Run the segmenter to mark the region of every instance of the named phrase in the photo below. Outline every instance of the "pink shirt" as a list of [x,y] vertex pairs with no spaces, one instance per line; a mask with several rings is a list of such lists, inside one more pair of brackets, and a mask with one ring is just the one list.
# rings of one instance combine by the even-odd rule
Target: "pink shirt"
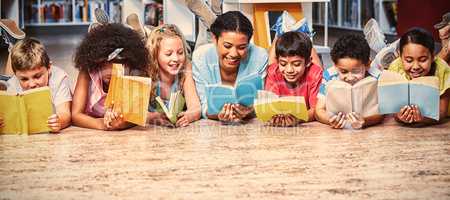
[[283,96],[304,96],[308,109],[314,107],[317,102],[317,94],[319,90],[322,78],[323,71],[321,67],[315,64],[313,64],[305,69],[304,75],[298,80],[298,85],[294,88],[290,88],[286,82],[283,76],[278,69],[278,63],[273,63],[268,67],[266,80],[265,81],[265,90],[271,91],[278,95]]
[[90,70],[89,75],[91,79],[90,86],[89,84],[88,100],[86,103],[85,112],[89,115],[93,117],[100,118],[104,116],[105,112],[105,108],[104,103],[107,95],[108,94],[103,91],[103,82],[102,82],[100,73],[97,71],[91,71]]

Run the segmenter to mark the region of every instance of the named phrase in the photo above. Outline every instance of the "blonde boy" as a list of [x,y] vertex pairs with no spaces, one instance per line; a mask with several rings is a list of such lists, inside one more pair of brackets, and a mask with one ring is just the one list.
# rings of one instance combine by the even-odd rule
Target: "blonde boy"
[[[27,38],[16,43],[11,51],[11,63],[14,74],[7,82],[8,86],[7,91],[12,92],[22,92],[31,89],[47,86],[49,86],[52,96],[52,103],[55,109],[56,113],[48,118],[48,126],[52,132],[58,132],[62,129],[70,125],[71,117],[70,107],[72,99],[72,95],[67,74],[61,69],[51,65],[48,55],[43,45],[37,39]],[[0,126],[4,126],[2,118],[0,119]]]

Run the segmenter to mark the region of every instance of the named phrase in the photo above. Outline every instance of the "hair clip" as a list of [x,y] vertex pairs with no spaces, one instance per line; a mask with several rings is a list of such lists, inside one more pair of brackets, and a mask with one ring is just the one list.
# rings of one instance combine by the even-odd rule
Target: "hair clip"
[[116,49],[111,53],[108,55],[108,57],[107,61],[110,61],[116,58],[116,56],[119,60],[120,58],[120,56],[118,56],[123,50],[123,48],[118,48]]

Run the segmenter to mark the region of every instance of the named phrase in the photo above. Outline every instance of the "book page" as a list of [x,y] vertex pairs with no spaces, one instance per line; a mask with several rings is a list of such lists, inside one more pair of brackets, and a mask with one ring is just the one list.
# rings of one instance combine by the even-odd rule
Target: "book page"
[[172,93],[171,94],[169,105],[169,112],[167,116],[172,123],[175,124],[178,118],[178,114],[182,112],[184,110],[185,104],[185,99],[181,91],[177,91]]
[[426,117],[434,119],[439,121],[439,107],[440,99],[439,82],[437,77],[433,77],[422,77],[414,79],[410,83],[409,87],[410,91],[410,104],[418,106],[422,115]]
[[23,94],[22,98],[23,98],[27,115],[28,129],[28,134],[40,133],[49,132],[50,128],[48,127],[47,122],[48,118],[54,113],[53,108],[50,91],[50,88],[46,87],[42,87],[36,89],[28,90]]
[[13,93],[8,93],[5,91],[0,91],[0,117],[1,115],[4,121],[4,126],[0,128],[0,133],[5,134],[19,134],[22,132],[21,129],[21,113],[26,114],[23,109],[20,108],[19,97],[17,94]]
[[257,95],[257,91],[263,89],[263,82],[261,77],[256,73],[255,73],[238,80],[238,81],[236,85],[236,89],[235,93],[239,103],[245,106],[250,106],[254,103],[253,102]]
[[328,84],[326,88],[326,110],[331,113],[336,114],[339,112],[348,113],[352,112],[352,104],[351,85],[343,81],[337,80],[333,80],[328,83]]
[[207,85],[206,87],[207,93],[206,91],[207,97],[207,112],[209,115],[213,115],[217,114],[221,111],[224,104],[229,103],[238,103],[238,101],[235,95],[235,91],[233,87],[222,85],[218,85],[214,84],[216,85]]
[[364,117],[372,116],[378,114],[378,103],[377,80],[373,77],[369,76],[361,80],[354,85],[352,89],[352,108],[353,112],[356,112],[360,114]]
[[400,74],[392,71],[384,70],[381,74],[378,80],[378,85],[380,86],[396,84],[407,84],[409,81]]
[[135,79],[127,77],[122,77],[123,82],[123,86],[121,100],[121,111],[123,115],[125,120],[141,126],[146,126],[148,108],[150,96],[151,86],[151,78],[139,79]]

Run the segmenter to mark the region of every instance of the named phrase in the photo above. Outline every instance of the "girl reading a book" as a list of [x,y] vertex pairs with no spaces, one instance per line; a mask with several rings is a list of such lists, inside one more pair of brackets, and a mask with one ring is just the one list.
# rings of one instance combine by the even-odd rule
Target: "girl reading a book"
[[[217,17],[210,29],[213,34],[213,43],[204,45],[198,48],[194,51],[192,60],[193,68],[193,75],[202,106],[202,115],[206,118],[219,120],[225,122],[237,122],[251,118],[254,112],[252,106],[245,106],[241,104],[233,102],[226,102],[222,107],[214,109],[221,110],[217,113],[208,113],[208,104],[214,102],[208,102],[207,85],[220,84],[222,85],[233,86],[249,76],[254,74],[262,79],[264,78],[268,60],[268,56],[266,50],[249,43],[253,33],[253,28],[251,23],[243,14],[238,11],[229,11]],[[216,96],[217,101],[228,101]],[[256,84],[250,83],[250,88],[256,88]]]
[[[146,44],[149,50],[149,58],[150,60],[149,73],[153,83],[152,84],[151,101],[147,118],[150,123],[171,126],[172,124],[164,112],[157,112],[157,108],[164,105],[159,105],[155,98],[158,97],[162,100],[166,107],[169,107],[169,102],[172,94],[179,92],[185,98],[187,110],[179,113],[170,113],[178,116],[174,126],[181,127],[186,126],[190,123],[200,118],[200,104],[191,71],[192,67],[188,58],[189,54],[188,45],[181,31],[175,25],[169,24],[164,24],[154,29],[150,32]],[[181,97],[172,97],[176,99]]]
[[74,93],[72,108],[72,121],[74,125],[88,128],[104,130],[116,130],[125,129],[133,124],[124,121],[119,114],[104,106],[105,99],[107,95],[112,68],[113,63],[120,63],[124,65],[125,69],[125,75],[131,75],[148,76],[147,67],[149,63],[148,52],[144,43],[138,33],[120,24],[104,24],[91,29],[82,41],[80,45],[77,49],[74,57],[75,67],[80,69]]
[[[402,75],[409,80],[415,78],[426,76],[434,76],[438,77],[439,81],[440,100],[439,105],[439,119],[441,120],[448,115],[447,114],[450,92],[449,93],[450,81],[450,69],[447,63],[439,57],[434,55],[434,40],[430,33],[425,30],[418,28],[412,28],[401,37],[399,46],[400,52],[400,57],[393,61],[387,70],[396,72]],[[406,105],[395,115],[395,119],[401,123],[417,126],[436,123],[436,120],[427,118],[421,115],[420,108],[416,105]]]
[[[286,32],[279,37],[275,45],[275,62],[268,67],[267,77],[265,81],[265,89],[282,96],[303,96],[308,110],[308,121],[314,121],[314,110],[317,100],[317,96],[322,78],[322,68],[318,65],[312,62],[311,54],[312,48],[312,42],[305,33],[299,32]],[[300,122],[301,122],[292,115],[275,115],[269,122],[270,125],[275,126],[293,126]]]

